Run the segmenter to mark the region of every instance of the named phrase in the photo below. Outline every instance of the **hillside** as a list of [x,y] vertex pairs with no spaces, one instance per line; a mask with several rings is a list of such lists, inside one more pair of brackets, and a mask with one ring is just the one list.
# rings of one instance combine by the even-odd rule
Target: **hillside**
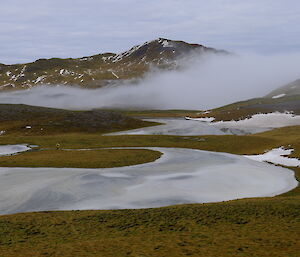
[[98,110],[84,111],[71,111],[59,109],[22,105],[0,104],[0,135],[8,135],[12,134],[23,135],[51,135],[61,133],[79,132],[92,133],[102,133],[127,129],[130,129],[152,125],[153,123],[140,120],[128,117],[125,116],[116,112]]
[[274,90],[264,97],[270,98],[277,99],[275,98],[280,98],[285,96],[289,96],[300,95],[300,79],[297,80],[292,82],[288,84],[278,88]]
[[253,115],[258,113],[285,112],[290,112],[296,115],[300,115],[300,79],[293,82],[278,88],[274,90],[265,96],[264,97],[251,99],[245,101],[241,101],[230,104],[217,108],[210,110],[204,111],[192,116],[201,118],[208,117],[214,117],[216,121],[220,121],[239,120],[249,118]]
[[191,44],[181,41],[176,41],[160,38],[155,40],[146,42],[144,44],[135,46],[129,50],[119,54],[111,53],[106,53],[74,59],[70,58],[66,59],[55,58],[49,59],[40,59],[32,63],[9,65],[0,64],[0,90],[25,89],[42,84],[45,85],[55,84],[79,86],[87,88],[94,88],[113,84],[118,81],[135,79],[140,77],[152,67],[163,69],[171,69],[176,68],[178,64],[178,60],[191,54],[218,53],[228,53],[197,44]]
[[193,115],[192,117],[202,118],[207,117],[214,117],[216,121],[220,121],[239,120],[249,118],[253,115],[258,113],[285,112],[291,112],[297,115],[300,115],[300,95],[293,96],[289,96],[277,98],[259,98],[251,99],[246,101],[242,101],[234,103],[224,106],[210,110],[198,113],[197,115]]

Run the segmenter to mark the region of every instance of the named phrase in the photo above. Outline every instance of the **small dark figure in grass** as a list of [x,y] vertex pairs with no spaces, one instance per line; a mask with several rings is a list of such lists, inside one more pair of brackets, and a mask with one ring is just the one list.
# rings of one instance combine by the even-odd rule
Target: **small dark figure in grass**
[[58,142],[56,145],[56,150],[59,150],[60,148],[60,144]]

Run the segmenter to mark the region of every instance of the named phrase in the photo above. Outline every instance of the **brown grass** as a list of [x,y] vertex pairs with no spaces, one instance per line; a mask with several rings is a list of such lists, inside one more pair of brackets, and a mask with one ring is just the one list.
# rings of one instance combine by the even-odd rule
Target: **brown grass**
[[137,149],[104,149],[102,150],[75,151],[53,150],[33,151],[11,156],[6,156],[0,157],[0,167],[61,167],[84,168],[107,168],[134,165],[153,161],[160,157],[161,153],[156,151]]

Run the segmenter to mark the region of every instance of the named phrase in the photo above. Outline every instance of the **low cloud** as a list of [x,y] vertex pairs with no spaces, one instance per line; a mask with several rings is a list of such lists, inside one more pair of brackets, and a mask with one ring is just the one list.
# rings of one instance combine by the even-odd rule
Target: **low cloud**
[[278,87],[300,78],[299,62],[300,54],[264,56],[249,54],[235,56],[207,56],[185,60],[180,69],[172,71],[151,71],[137,83],[124,83],[117,86],[97,89],[84,89],[61,86],[43,86],[24,91],[9,92],[0,94],[0,103],[18,103],[59,108],[74,109],[113,108],[171,109],[196,109],[200,110],[212,108],[238,101],[263,96]]

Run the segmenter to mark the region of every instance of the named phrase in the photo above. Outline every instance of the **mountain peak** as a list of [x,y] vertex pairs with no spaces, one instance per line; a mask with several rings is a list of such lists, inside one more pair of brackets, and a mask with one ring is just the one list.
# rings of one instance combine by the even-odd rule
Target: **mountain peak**
[[118,54],[112,53],[107,53],[73,59],[72,58],[66,59],[55,58],[47,59],[41,59],[31,63],[10,65],[0,65],[0,89],[26,89],[38,85],[68,85],[86,87],[91,88],[105,86],[120,80],[136,79],[144,75],[153,66],[162,69],[175,69],[179,64],[179,59],[193,54],[198,54],[200,58],[203,53],[213,54],[226,53],[225,51],[221,51],[198,44],[190,44],[183,41],[179,41],[163,38],[158,38],[133,47],[127,51]]

